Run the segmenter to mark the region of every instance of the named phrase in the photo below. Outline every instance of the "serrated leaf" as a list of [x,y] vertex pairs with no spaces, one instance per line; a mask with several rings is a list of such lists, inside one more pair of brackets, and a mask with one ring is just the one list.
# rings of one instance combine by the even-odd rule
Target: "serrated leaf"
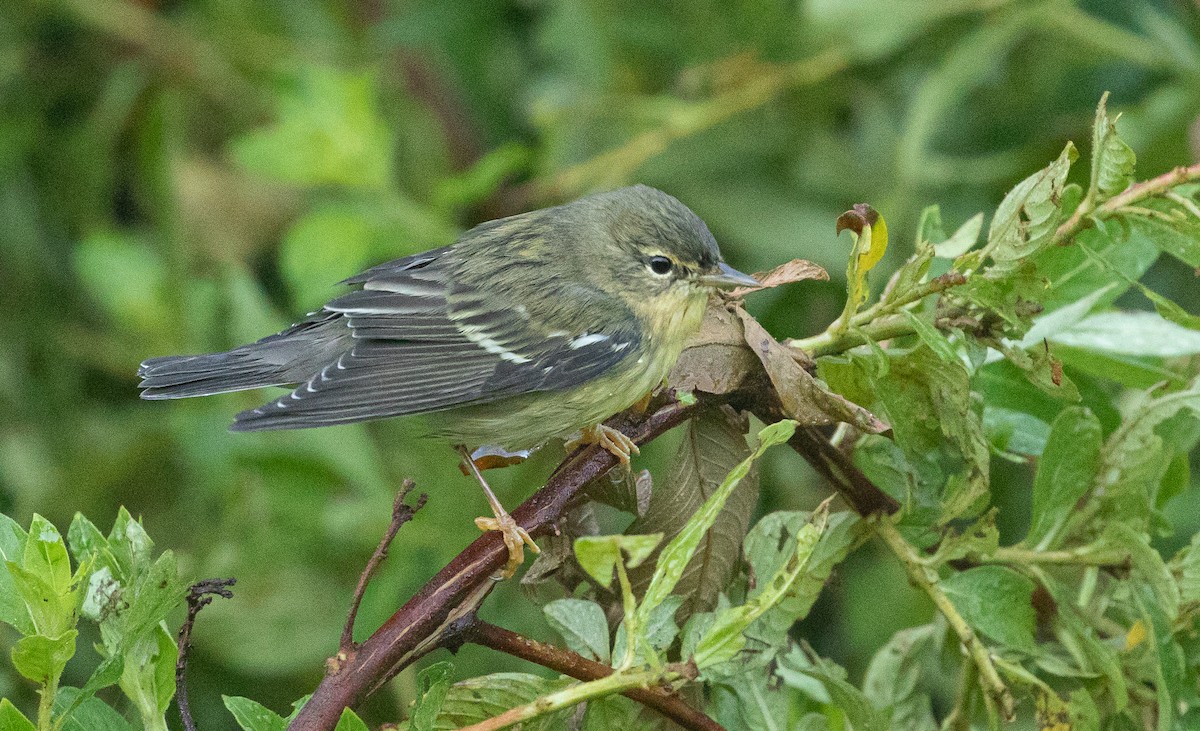
[[0,698],[0,731],[37,731],[36,726],[30,721],[6,698]]
[[815,522],[806,523],[796,534],[793,553],[785,566],[781,567],[766,583],[762,584],[745,604],[717,613],[712,623],[696,645],[693,660],[701,670],[730,660],[747,644],[743,633],[753,622],[783,601],[805,568],[826,526],[826,516],[822,513]]
[[1181,601],[1180,589],[1158,551],[1150,545],[1150,535],[1136,531],[1126,524],[1115,522],[1105,525],[1101,539],[1106,546],[1113,546],[1128,554],[1130,558],[1131,570],[1131,580],[1152,592],[1158,610],[1163,612],[1172,623],[1178,618]]
[[906,308],[901,314],[912,328],[915,333],[926,346],[937,356],[943,360],[955,362],[958,358],[953,347],[944,335],[930,322]]
[[[776,606],[761,617],[747,633],[772,646],[783,644],[790,627],[808,614],[833,570],[844,558],[861,535],[865,526],[853,512],[843,511],[829,515],[824,529],[798,579]],[[798,511],[777,511],[761,518],[747,536],[744,545],[744,551],[756,580],[747,594],[754,599],[769,586],[767,579],[779,573],[791,559],[799,535],[810,524],[811,514]]]
[[759,445],[749,456],[735,467],[678,534],[669,542],[659,555],[653,575],[638,610],[638,626],[646,626],[652,613],[674,590],[708,530],[712,527],[728,499],[740,482],[749,474],[754,462],[770,447],[786,442],[795,433],[796,421],[786,420],[765,427],[759,434]]
[[1035,586],[1030,579],[1003,566],[982,566],[953,574],[938,584],[970,625],[989,637],[1013,649],[1031,653],[1035,651],[1034,634],[1036,616],[1032,604],[1032,596]]
[[1108,93],[1102,97],[1097,109],[1093,130],[1089,195],[1095,204],[1101,202],[1123,191],[1132,183],[1136,160],[1136,156],[1132,149],[1123,141],[1117,132],[1114,120],[1110,120],[1107,114],[1106,105]]
[[[566,687],[574,682],[570,678],[549,679],[526,673],[493,673],[457,683],[449,688],[441,705],[441,712],[432,727],[433,731],[448,731],[480,722],[498,715],[512,708],[530,703],[539,697]],[[549,731],[563,728],[564,719],[574,713],[575,708],[568,708],[521,723],[522,731]],[[419,731],[414,724],[413,731]]]
[[1190,663],[1181,646],[1175,640],[1170,619],[1157,603],[1155,595],[1148,586],[1135,587],[1133,593],[1134,603],[1140,613],[1148,634],[1145,645],[1154,654],[1154,687],[1157,697],[1159,728],[1193,728],[1200,719],[1200,695],[1197,691],[1198,678],[1194,665]]
[[38,576],[45,581],[50,588],[60,595],[69,592],[72,579],[71,563],[64,540],[58,530],[48,521],[36,513],[32,520],[22,559],[22,568]]
[[1048,547],[1055,544],[1054,538],[1061,526],[1065,525],[1079,500],[1085,496],[1096,480],[1101,465],[1102,431],[1099,421],[1089,410],[1081,407],[1071,407],[1063,410],[1054,421],[1035,475],[1032,493],[1031,526],[1025,542],[1031,546]]
[[247,698],[222,695],[222,699],[226,708],[232,715],[242,731],[286,731],[286,721],[279,715],[257,702]]
[[935,653],[939,627],[931,624],[898,631],[875,655],[868,666],[863,682],[863,693],[874,708],[892,708],[892,724],[895,729],[928,729],[935,728],[930,690],[921,688],[922,663]]
[[1156,431],[1157,426],[1184,409],[1200,414],[1200,379],[1185,389],[1156,397],[1146,393],[1129,409],[1121,425],[1105,442],[1101,463],[1093,489],[1101,497],[1101,516],[1108,520],[1125,522],[1144,526],[1156,501],[1156,493],[1169,464],[1169,458],[1164,459],[1164,440]]
[[[669,540],[675,537],[706,499],[714,493],[733,468],[751,453],[745,439],[745,427],[718,409],[704,408],[698,416],[688,422],[684,438],[666,474],[657,484],[645,515],[632,523],[626,531],[635,534],[651,529],[663,532]],[[695,612],[711,609],[719,593],[729,582],[736,566],[740,547],[758,499],[758,469],[751,469],[730,495],[712,527],[704,535],[692,559],[685,568],[673,592],[684,598],[681,622]],[[629,573],[636,594],[643,594],[654,572],[654,565],[647,563]]]
[[568,648],[584,657],[598,661],[607,665],[610,661],[609,634],[607,620],[603,609],[596,602],[580,599],[566,598],[551,602],[543,607],[543,611],[551,627],[562,637]]
[[53,637],[40,634],[26,636],[17,641],[13,646],[11,656],[14,668],[25,677],[41,685],[56,684],[67,663],[75,655],[77,631],[73,629]]
[[1058,158],[1046,167],[1022,181],[1007,194],[997,209],[989,229],[988,242],[983,251],[996,262],[994,270],[1003,271],[1012,268],[1015,263],[1031,256],[1049,242],[1061,218],[1061,197],[1070,166],[1077,156],[1074,145],[1069,142]]

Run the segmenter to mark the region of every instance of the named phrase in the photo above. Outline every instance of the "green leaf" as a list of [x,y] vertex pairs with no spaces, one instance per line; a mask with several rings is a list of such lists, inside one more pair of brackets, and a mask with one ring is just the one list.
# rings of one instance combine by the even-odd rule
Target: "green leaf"
[[14,668],[26,678],[44,686],[57,683],[66,665],[75,654],[77,631],[73,629],[58,636],[50,637],[41,634],[25,636],[13,646],[11,655]]
[[345,708],[334,730],[335,731],[370,731],[365,722],[350,708]]
[[929,624],[898,631],[872,658],[863,681],[863,693],[874,708],[892,708],[892,724],[895,729],[931,729],[936,727],[929,690],[921,687],[922,663],[936,656],[939,627]]
[[796,421],[785,420],[765,427],[759,434],[760,445],[749,456],[735,467],[679,533],[671,540],[658,557],[654,574],[638,609],[638,626],[645,626],[656,607],[672,593],[700,544],[704,536],[716,521],[726,502],[737,486],[749,473],[754,462],[770,447],[787,442],[795,432]]
[[1099,421],[1089,410],[1081,407],[1071,407],[1063,410],[1053,424],[1035,476],[1032,491],[1031,527],[1025,542],[1032,546],[1049,547],[1055,544],[1054,538],[1076,507],[1077,502],[1086,495],[1096,479],[1101,465],[1102,431]]
[[969,624],[991,638],[1011,648],[1031,653],[1035,651],[1034,633],[1036,616],[1032,605],[1032,596],[1035,586],[1030,579],[1005,567],[997,566],[983,566],[956,573],[938,584]]
[[[518,706],[532,702],[539,697],[561,689],[575,682],[568,678],[549,679],[526,673],[494,673],[456,683],[449,688],[441,705],[441,712],[432,728],[436,731],[447,731],[480,722]],[[564,728],[565,719],[574,713],[575,708],[568,708],[522,723],[522,731],[550,731]],[[413,731],[418,731],[419,727],[414,724]]]
[[662,540],[662,533],[649,535],[626,535],[586,536],[576,539],[574,546],[577,560],[582,568],[599,583],[606,588],[611,586],[614,570],[623,550],[627,556],[626,565],[630,567],[636,567],[646,560]]
[[227,696],[221,696],[225,706],[233,716],[242,731],[286,731],[286,721],[279,715],[262,705],[248,698]]
[[[836,566],[842,561],[863,533],[865,526],[853,512],[843,511],[829,515],[822,533],[798,578],[784,597],[758,620],[748,633],[771,646],[779,646],[785,643],[787,634],[793,624],[807,616]],[[809,529],[814,515],[799,511],[778,511],[762,517],[747,536],[744,545],[744,552],[758,582],[747,594],[754,600],[771,586],[765,579],[779,574],[793,558],[801,533]]]
[[31,634],[36,631],[26,606],[17,587],[16,580],[8,569],[8,564],[20,565],[24,553],[28,535],[21,526],[7,516],[0,514],[0,621],[10,625],[23,635]]
[[[701,506],[719,487],[731,471],[751,453],[745,439],[745,425],[737,422],[718,409],[705,408],[687,424],[684,438],[665,476],[656,482],[648,509],[626,529],[626,533],[637,534],[651,530],[662,531],[670,541],[677,535]],[[680,619],[684,622],[693,612],[711,610],[717,596],[733,577],[741,544],[758,500],[758,469],[751,469],[730,495],[712,527],[704,535],[695,553],[684,570],[673,592],[685,598]],[[656,567],[648,562],[629,573],[636,594],[644,594]]]
[[72,580],[71,564],[66,546],[60,533],[51,523],[39,515],[35,514],[30,525],[29,536],[25,546],[22,564],[24,569],[38,576],[46,582],[52,590],[61,595],[69,593]]
[[1079,348],[1121,355],[1167,357],[1189,356],[1200,353],[1200,333],[1165,319],[1157,313],[1143,312],[1104,312],[1089,316],[1072,327],[1051,336],[1052,342]]
[[1132,183],[1136,159],[1134,152],[1118,135],[1115,125],[1115,121],[1108,118],[1106,108],[1107,92],[1102,98],[1098,106],[1093,130],[1092,145],[1091,174],[1088,196],[1095,203],[1101,202],[1123,191]]
[[1173,623],[1179,616],[1181,597],[1180,588],[1157,550],[1150,545],[1150,536],[1135,530],[1126,524],[1114,522],[1105,525],[1101,540],[1104,545],[1118,548],[1129,555],[1131,566],[1131,580],[1151,592],[1157,608]]
[[6,698],[0,698],[0,731],[37,731],[35,725],[30,721]]
[[934,251],[938,257],[954,259],[964,254],[972,248],[977,242],[982,229],[984,214],[978,213],[964,223],[948,238],[939,242],[934,242]]
[[694,661],[701,670],[730,660],[747,644],[743,632],[758,618],[783,601],[806,566],[826,526],[826,515],[821,513],[816,523],[807,523],[796,535],[793,553],[787,564],[779,569],[768,582],[758,587],[754,595],[745,604],[716,613],[713,622],[699,641],[695,649]]
[[1101,463],[1093,489],[1101,497],[1101,516],[1108,520],[1144,525],[1156,503],[1156,492],[1169,465],[1170,455],[1164,455],[1165,447],[1163,439],[1155,430],[1159,425],[1182,410],[1200,413],[1200,378],[1187,388],[1156,397],[1147,393],[1131,405],[1122,424],[1105,442]]
[[566,598],[551,602],[543,607],[543,611],[550,625],[563,639],[569,649],[585,657],[606,664],[610,662],[609,634],[607,621],[603,610],[596,602],[580,599]]
[[[1191,267],[1200,267],[1200,218],[1191,218],[1186,213],[1176,216],[1175,220],[1167,221],[1157,217],[1134,215],[1121,218],[1129,225],[1131,235],[1139,236],[1152,243],[1159,250],[1177,259]],[[1171,210],[1168,206],[1151,201],[1146,203],[1147,208],[1159,210],[1166,208]]]
[[958,359],[953,347],[944,335],[930,322],[909,310],[902,310],[902,315],[923,343],[939,358],[946,361],[953,361]]
[[[131,726],[128,721],[109,705],[99,699],[90,696],[79,689],[71,687],[63,687],[55,696],[54,715],[67,714],[62,723],[61,731],[131,731]],[[166,728],[164,721],[158,728]]]
[[876,708],[864,693],[846,681],[846,671],[831,661],[817,657],[809,658],[800,648],[795,648],[781,659],[778,673],[785,683],[805,689],[798,681],[797,675],[807,676],[818,681],[828,694],[829,701],[845,713],[846,719],[853,731],[889,731],[893,728],[889,711]]
[[419,672],[417,676],[417,696],[412,710],[409,715],[411,731],[432,731],[441,711],[442,706],[450,688],[453,669],[451,663],[443,661],[430,665]]
[[1061,218],[1060,202],[1068,171],[1077,154],[1073,144],[1069,143],[1053,163],[1022,181],[1009,192],[998,207],[989,229],[988,242],[983,251],[996,262],[994,270],[1003,271],[1012,268],[1017,262],[1033,255],[1049,242]]
[[309,186],[328,184],[381,189],[390,182],[394,138],[378,107],[375,76],[369,73],[347,74],[329,68],[309,66],[295,71],[279,91],[275,124],[235,139],[232,145],[233,158],[247,170],[286,183]]
[[620,695],[612,695],[588,701],[582,727],[583,731],[611,731],[615,729],[622,731],[660,731],[664,728],[660,717],[653,713],[637,702]]
[[1024,457],[1034,457],[1041,456],[1045,448],[1050,432],[1050,425],[1038,418],[1023,412],[996,406],[985,405],[982,420],[984,434],[993,448],[1003,456],[1015,456],[1015,461],[1024,461]]

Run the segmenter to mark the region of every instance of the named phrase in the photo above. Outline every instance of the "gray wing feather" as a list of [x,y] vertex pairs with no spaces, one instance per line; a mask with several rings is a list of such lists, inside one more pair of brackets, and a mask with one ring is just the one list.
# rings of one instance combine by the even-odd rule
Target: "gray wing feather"
[[528,392],[569,388],[595,377],[638,349],[637,327],[594,333],[550,331],[531,321],[524,309],[460,283],[451,284],[444,249],[379,266],[347,281],[364,287],[328,303],[325,310],[348,323],[353,346],[315,372],[291,393],[261,407],[241,413],[232,428],[238,431],[298,428],[345,423],[433,411],[491,401]]

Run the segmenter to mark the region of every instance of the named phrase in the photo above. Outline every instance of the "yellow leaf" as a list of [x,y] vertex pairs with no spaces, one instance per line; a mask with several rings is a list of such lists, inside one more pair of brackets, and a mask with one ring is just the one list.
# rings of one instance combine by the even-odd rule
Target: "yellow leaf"
[[1143,642],[1147,637],[1147,630],[1142,620],[1137,620],[1130,628],[1126,636],[1125,643],[1125,651],[1132,650]]

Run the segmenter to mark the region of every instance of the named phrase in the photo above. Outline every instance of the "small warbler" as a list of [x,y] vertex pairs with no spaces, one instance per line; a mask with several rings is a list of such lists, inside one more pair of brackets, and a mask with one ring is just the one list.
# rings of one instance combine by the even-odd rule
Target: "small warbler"
[[536,447],[549,440],[581,433],[580,441],[600,443],[627,464],[633,442],[600,422],[633,404],[664,381],[686,342],[700,325],[708,292],[717,287],[757,285],[756,280],[723,264],[717,244],[703,221],[672,195],[640,185],[585,197],[574,202],[484,223],[468,231],[455,244],[379,265],[343,282],[361,287],[334,300],[285,331],[223,353],[151,358],[139,367],[144,399],[171,399],[282,385],[299,386],[274,402],[238,414],[231,430],[240,431],[317,427],[411,414],[429,414],[433,433],[452,441],[483,486],[496,518],[477,520],[481,528],[503,530],[511,558],[508,574],[520,563],[522,543],[537,549],[490,492],[465,446],[496,445],[512,451]]

